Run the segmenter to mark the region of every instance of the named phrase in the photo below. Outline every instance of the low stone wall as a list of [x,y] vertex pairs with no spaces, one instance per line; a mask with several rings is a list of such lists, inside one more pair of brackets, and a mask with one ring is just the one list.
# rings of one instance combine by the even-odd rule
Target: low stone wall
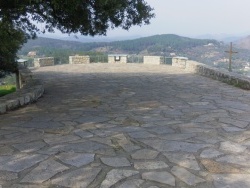
[[31,103],[36,101],[43,95],[44,91],[44,87],[42,83],[38,80],[34,78],[30,70],[28,69],[20,69],[20,80],[22,88],[19,90],[13,93],[7,95],[0,98],[0,114],[2,114],[8,111],[13,110],[20,107]]
[[143,62],[144,64],[153,65],[160,65],[161,63],[161,56],[144,56],[143,58]]
[[69,64],[89,64],[90,62],[90,57],[88,56],[69,56]]
[[188,61],[187,60],[185,69],[191,71],[192,71],[200,75],[207,77],[224,82],[231,85],[247,90],[250,90],[250,78],[247,77],[242,75],[237,74],[232,72],[228,72],[227,70],[219,69],[212,67],[208,66],[204,64],[193,61]]
[[54,66],[54,57],[46,57],[42,58],[35,58],[34,61],[34,67],[39,67],[50,66]]

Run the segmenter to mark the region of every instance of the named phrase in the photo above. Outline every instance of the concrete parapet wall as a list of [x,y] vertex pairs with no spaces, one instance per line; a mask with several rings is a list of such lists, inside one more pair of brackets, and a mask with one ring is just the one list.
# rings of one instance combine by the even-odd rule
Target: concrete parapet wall
[[69,64],[89,64],[90,62],[90,57],[88,56],[69,56]]
[[185,69],[189,71],[191,71],[203,76],[207,77],[224,82],[228,84],[233,85],[240,88],[247,90],[250,90],[250,78],[249,78],[245,76],[230,72],[226,71],[228,70],[219,69],[212,67],[208,66],[204,64],[193,61],[188,61],[187,60]]
[[35,58],[34,61],[34,67],[39,67],[50,66],[54,66],[54,57],[46,57],[42,58]]
[[0,98],[0,114],[6,113],[8,111],[13,110],[20,107],[31,103],[36,101],[43,95],[44,91],[44,87],[40,80],[33,78],[33,76],[30,70],[25,68],[20,70],[20,80],[22,87],[21,89],[16,91],[16,92],[6,95]]
[[143,58],[143,62],[144,64],[153,65],[160,65],[161,63],[161,56],[144,56]]

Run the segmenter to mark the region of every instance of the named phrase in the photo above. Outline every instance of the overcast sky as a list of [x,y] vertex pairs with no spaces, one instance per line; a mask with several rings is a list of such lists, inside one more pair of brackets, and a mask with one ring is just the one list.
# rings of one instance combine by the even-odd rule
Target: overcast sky
[[250,35],[250,0],[147,0],[145,1],[155,9],[156,18],[152,19],[150,25],[145,25],[141,27],[137,26],[133,26],[129,31],[125,31],[121,29],[117,29],[108,31],[107,35],[108,37],[141,36],[148,36],[158,34],[179,34],[177,35],[196,37],[201,35],[212,34],[226,34],[234,36],[241,35]]

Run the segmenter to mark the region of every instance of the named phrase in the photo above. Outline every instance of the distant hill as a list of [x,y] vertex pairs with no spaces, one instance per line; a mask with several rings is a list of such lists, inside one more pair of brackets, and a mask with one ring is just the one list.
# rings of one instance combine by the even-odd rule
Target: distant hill
[[203,46],[212,43],[216,45],[220,45],[218,41],[210,39],[194,39],[171,34],[165,34],[163,35],[157,35],[130,40],[110,42],[100,42],[84,43],[72,41],[59,40],[57,39],[41,38],[41,37],[35,40],[29,40],[23,47],[20,51],[20,54],[26,54],[30,51],[37,51],[39,55],[44,55],[45,51],[52,50],[64,50],[70,51],[73,53],[93,51],[95,52],[110,53],[115,53],[138,54],[146,51],[147,53],[151,54],[175,52],[177,51],[180,52],[188,48],[194,48],[192,47]]
[[246,37],[236,41],[235,43],[238,48],[246,49],[250,50],[250,36],[248,36]]
[[[229,45],[213,39],[197,39],[179,36],[172,34],[165,34],[163,35],[157,35],[146,37],[130,40],[107,42],[97,42],[85,43],[73,41],[69,41],[47,38],[39,38],[35,40],[29,40],[19,52],[20,58],[27,58],[32,62],[33,57],[27,57],[28,52],[35,51],[37,55],[34,57],[55,57],[55,64],[65,64],[69,63],[69,56],[76,55],[90,55],[91,62],[107,62],[107,54],[117,53],[120,54],[133,54],[133,57],[141,58],[144,55],[157,55],[169,57],[170,56],[181,56],[188,57],[189,59],[204,63],[213,66],[227,68],[228,66],[228,54],[224,52],[229,49]],[[233,69],[243,72],[242,71],[250,62],[250,36],[248,37],[237,41],[237,47],[235,41],[233,47],[238,53],[233,55]]]

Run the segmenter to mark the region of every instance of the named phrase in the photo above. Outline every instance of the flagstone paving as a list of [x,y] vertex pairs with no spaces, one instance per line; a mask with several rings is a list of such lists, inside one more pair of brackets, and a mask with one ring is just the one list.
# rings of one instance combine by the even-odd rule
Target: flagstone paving
[[44,81],[45,87],[45,95],[36,103],[0,116],[0,187],[23,188],[67,187],[114,188],[162,188],[175,187],[182,188],[186,187],[207,188],[235,187],[246,188],[250,187],[250,116],[250,92],[239,89],[211,79],[203,77],[169,66],[162,66],[128,64],[124,65],[112,64],[91,64],[87,65],[63,65],[51,67],[44,67],[33,71],[35,75]]

